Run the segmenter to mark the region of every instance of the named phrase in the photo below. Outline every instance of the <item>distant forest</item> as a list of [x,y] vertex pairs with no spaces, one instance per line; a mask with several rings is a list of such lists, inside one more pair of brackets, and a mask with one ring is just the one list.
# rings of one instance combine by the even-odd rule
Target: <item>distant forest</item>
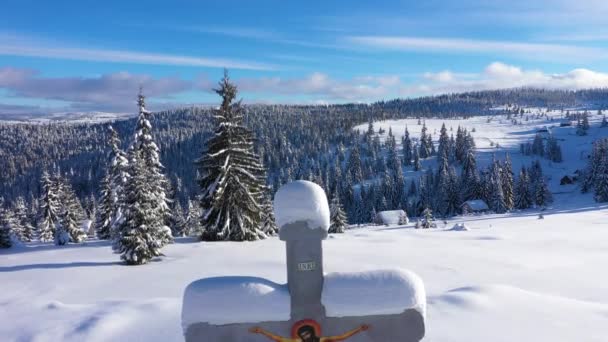
[[[276,191],[279,185],[293,179],[327,179],[329,172],[338,163],[341,169],[346,170],[345,154],[357,143],[362,143],[363,135],[352,130],[355,125],[377,120],[411,118],[464,118],[477,115],[504,114],[504,110],[491,109],[508,104],[523,107],[532,106],[565,109],[571,108],[608,109],[608,89],[569,91],[532,89],[518,89],[473,92],[377,102],[372,104],[313,105],[246,105],[246,124],[254,132],[257,139],[256,149],[268,171],[268,183]],[[109,150],[109,125],[115,128],[126,147],[133,132],[136,118],[121,121],[100,123],[72,123],[68,122],[28,123],[0,122],[0,195],[9,203],[22,196],[31,206],[40,195],[42,171],[60,171],[72,185],[79,199],[86,204],[98,196],[100,182],[105,172]],[[160,145],[162,163],[175,191],[174,197],[184,204],[198,193],[196,181],[198,176],[194,163],[204,151],[204,145],[214,126],[211,109],[193,107],[153,113],[154,138]]]

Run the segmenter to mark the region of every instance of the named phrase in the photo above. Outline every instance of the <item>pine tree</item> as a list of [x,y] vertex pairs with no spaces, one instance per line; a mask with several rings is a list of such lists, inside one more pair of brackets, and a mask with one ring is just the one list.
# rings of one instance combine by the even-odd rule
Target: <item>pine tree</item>
[[4,199],[3,197],[0,197],[0,248],[9,248],[13,245],[11,237],[11,213],[5,208]]
[[491,196],[490,207],[497,213],[504,213],[507,209],[503,190],[502,186],[503,182],[501,176],[502,172],[501,167],[498,161],[494,160],[489,178],[490,192]]
[[97,212],[96,213],[96,221],[95,225],[98,238],[102,240],[108,240],[112,238],[112,223],[114,215],[114,206],[112,185],[111,176],[108,172],[104,177],[101,183],[100,196],[100,200]]
[[187,236],[186,218],[182,207],[179,200],[175,200],[172,211],[172,225],[170,225],[171,231],[173,237],[182,237]]
[[420,159],[419,149],[417,147],[414,152],[414,171],[419,171],[423,168],[422,167]]
[[152,128],[149,118],[150,113],[145,107],[145,97],[140,93],[138,97],[139,114],[133,143],[129,149],[128,172],[128,179],[125,184],[124,203],[122,203],[122,218],[119,226],[115,228],[114,237],[114,249],[128,265],[146,264],[151,258],[162,255],[160,251],[166,244],[172,241],[171,231],[166,223],[171,214],[168,204],[167,194],[168,182],[162,172],[163,168],[159,156],[159,149],[152,137]]
[[361,164],[361,159],[359,149],[356,144],[351,151],[348,161],[347,165],[348,171],[352,178],[355,183],[360,183],[363,179]]
[[124,218],[124,222],[120,230],[116,244],[116,251],[121,254],[121,259],[130,265],[144,264],[154,257],[161,256],[160,250],[165,244],[165,239],[159,237],[159,233],[163,232],[170,237],[170,232],[169,228],[164,226],[164,222],[156,212],[158,201],[155,197],[152,189],[153,185],[148,180],[144,162],[137,153],[130,153],[129,168],[130,178],[125,190],[126,190]]
[[59,222],[59,210],[60,212],[59,196],[57,192],[57,188],[50,175],[45,171],[42,176],[42,196],[40,200],[40,209],[41,217],[38,225],[39,237],[40,241],[45,242],[49,242],[54,241],[56,226]]
[[243,111],[240,102],[233,103],[237,95],[237,87],[230,82],[226,71],[224,77],[215,92],[222,97],[222,104],[215,114],[217,125],[214,136],[208,141],[206,154],[199,161],[200,172],[203,176],[200,181],[200,186],[202,190],[201,205],[203,212],[201,223],[204,229],[201,239],[209,241],[226,240],[240,241],[264,238],[265,235],[261,229],[261,204],[266,188],[264,182],[265,178],[265,171],[253,149],[253,133],[242,125],[243,117]]
[[197,204],[195,200],[188,200],[188,206],[186,218],[186,232],[185,232],[187,236],[201,236],[202,232],[200,221],[201,221],[200,214],[200,205]]
[[430,208],[425,208],[422,213],[421,227],[426,229],[430,228],[434,228],[437,226],[435,225],[433,216],[432,211]]
[[272,202],[269,197],[265,197],[262,207],[262,230],[265,234],[269,236],[276,235],[279,230],[276,224]]
[[535,201],[536,205],[540,207],[544,207],[551,203],[552,203],[553,199],[552,195],[549,189],[547,184],[544,179],[545,178],[541,178],[538,183],[536,189],[535,197]]
[[501,169],[501,175],[502,187],[504,198],[504,202],[506,210],[512,210],[514,207],[514,185],[512,167],[511,159],[508,153],[507,155]]
[[423,124],[420,140],[419,149],[419,158],[423,159],[428,158],[431,154],[431,147],[428,143],[427,134],[427,129],[425,124]]
[[81,230],[82,219],[84,215],[84,211],[77,197],[70,184],[58,173],[54,177],[61,207],[59,211],[59,220],[56,226],[54,240],[56,245],[64,245],[69,242],[80,243],[86,239],[86,233]]
[[16,199],[13,210],[14,212],[15,226],[19,228],[13,230],[16,236],[20,241],[25,242],[29,242],[33,240],[34,234],[34,228],[29,218],[26,207],[25,200],[21,196]]
[[406,125],[405,132],[402,142],[403,154],[403,162],[405,166],[410,166],[412,163],[412,142]]
[[515,193],[515,199],[514,204],[517,209],[526,209],[531,207],[532,203],[532,197],[530,193],[530,189],[529,178],[526,169],[522,168],[520,172],[518,181],[516,186]]
[[329,233],[344,233],[347,226],[346,214],[345,214],[343,209],[340,203],[338,195],[334,195],[332,200],[330,209],[331,213]]
[[480,187],[480,178],[474,153],[471,149],[466,154],[466,156],[463,162],[463,168],[461,180],[461,196],[464,201],[478,199],[481,197],[479,189]]
[[[117,132],[110,125],[109,129],[110,135],[108,143],[111,149],[109,157],[109,164],[106,173],[109,190],[107,202],[107,208],[104,208],[102,223],[107,224],[103,229],[103,235],[107,237],[107,231],[109,231],[109,237],[113,242],[113,249],[116,251],[118,241],[120,238],[120,231],[123,226],[124,220],[126,185],[129,180],[129,163],[127,154],[120,148],[121,142]],[[148,124],[145,130],[139,129],[139,135],[136,134],[136,139],[145,140],[145,146],[151,150],[155,147],[148,141],[151,139],[149,130],[152,127]],[[140,95],[140,111],[138,121],[138,128],[147,123],[142,120],[142,116],[148,114],[145,110],[144,98]],[[137,140],[131,148],[133,148]],[[103,228],[98,227],[98,230]]]
[[449,139],[445,125],[445,123],[442,123],[442,127],[441,127],[439,140],[438,144],[437,155],[441,157],[449,158]]

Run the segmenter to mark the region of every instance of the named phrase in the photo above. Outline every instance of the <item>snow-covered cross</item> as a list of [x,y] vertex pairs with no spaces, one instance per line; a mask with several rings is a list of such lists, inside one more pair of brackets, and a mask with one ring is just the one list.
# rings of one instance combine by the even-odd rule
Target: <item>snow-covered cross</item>
[[327,236],[330,216],[327,198],[321,187],[309,181],[295,181],[284,186],[275,194],[274,208],[280,239],[286,242],[288,284],[278,284],[262,278],[241,276],[208,278],[195,281],[188,286],[184,295],[182,314],[182,323],[186,341],[220,341],[225,342],[258,341],[298,342],[367,341],[383,342],[388,341],[420,341],[425,333],[425,315],[426,303],[424,286],[419,277],[409,271],[399,270],[380,270],[356,273],[336,273],[324,274],[322,242]]

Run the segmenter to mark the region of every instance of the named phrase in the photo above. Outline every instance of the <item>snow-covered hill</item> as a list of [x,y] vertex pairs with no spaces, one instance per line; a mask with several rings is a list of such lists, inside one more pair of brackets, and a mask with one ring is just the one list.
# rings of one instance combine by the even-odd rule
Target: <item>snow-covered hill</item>
[[[391,120],[374,122],[374,128],[377,133],[380,129],[384,131],[380,136],[381,142],[385,139],[390,128],[395,136],[399,150],[401,146],[401,139],[404,134],[406,126],[412,139],[419,139],[424,122],[427,128],[427,133],[432,135],[433,141],[437,144],[442,124],[446,125],[448,135],[456,133],[458,127],[466,128],[475,139],[479,167],[484,167],[490,164],[493,155],[502,160],[506,153],[510,153],[513,163],[513,169],[516,175],[522,166],[528,167],[535,160],[540,160],[550,188],[554,192],[565,192],[578,193],[577,186],[559,186],[560,180],[564,175],[573,175],[576,170],[584,169],[594,141],[600,138],[608,137],[608,127],[600,127],[603,116],[597,114],[596,110],[588,111],[590,127],[587,135],[583,136],[576,135],[576,121],[566,120],[566,112],[573,114],[584,112],[581,110],[549,110],[545,108],[526,108],[526,113],[522,116],[512,115],[519,122],[515,124],[504,115],[477,116],[466,119],[415,119]],[[546,133],[541,133],[545,137],[550,133],[556,138],[562,149],[563,163],[556,163],[539,156],[528,156],[520,154],[520,144],[532,142],[537,132],[547,129]],[[368,124],[361,124],[353,128],[363,133],[367,132]],[[423,165],[438,169],[433,158],[429,158]],[[571,122],[572,126],[560,127],[563,122]],[[406,176],[416,175],[419,173],[405,171]]]
[[[546,212],[544,220],[539,220],[535,211],[495,216],[458,217],[446,223],[439,222],[439,229],[416,230],[409,226],[371,226],[352,229],[345,234],[333,235],[324,243],[326,272],[357,271],[398,267],[410,269],[420,275],[425,283],[428,296],[428,327],[426,341],[553,341],[604,341],[608,333],[608,273],[604,271],[608,263],[608,207],[598,205],[579,196],[575,204],[559,205]],[[33,245],[0,251],[0,323],[0,335],[3,341],[177,341],[182,338],[180,321],[181,297],[186,285],[198,278],[225,275],[247,275],[263,277],[280,283],[286,280],[283,242],[273,238],[253,243],[201,243],[184,238],[165,248],[163,260],[142,266],[123,266],[106,242],[96,242],[62,247]],[[470,231],[450,231],[451,226],[464,221]],[[557,203],[566,203],[561,197]]]

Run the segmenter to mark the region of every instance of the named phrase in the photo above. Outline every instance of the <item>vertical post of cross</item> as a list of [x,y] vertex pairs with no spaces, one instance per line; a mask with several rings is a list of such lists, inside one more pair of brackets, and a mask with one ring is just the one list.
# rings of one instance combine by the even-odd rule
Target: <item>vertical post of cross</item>
[[324,191],[316,184],[305,181],[296,181],[283,186],[277,193],[275,197],[275,214],[279,228],[279,238],[286,242],[287,271],[288,287],[291,299],[291,320],[312,319],[321,319],[325,317],[325,310],[321,302],[324,279],[322,241],[328,236],[329,216],[329,208]]
[[304,222],[296,222],[283,226],[280,232],[280,239],[286,242],[287,272],[288,286],[291,298],[291,315],[293,320],[298,320],[308,318],[313,319],[325,316],[325,311],[321,302],[321,298],[323,287],[323,261],[322,240],[326,238],[327,232],[320,230],[312,230],[308,228]]

